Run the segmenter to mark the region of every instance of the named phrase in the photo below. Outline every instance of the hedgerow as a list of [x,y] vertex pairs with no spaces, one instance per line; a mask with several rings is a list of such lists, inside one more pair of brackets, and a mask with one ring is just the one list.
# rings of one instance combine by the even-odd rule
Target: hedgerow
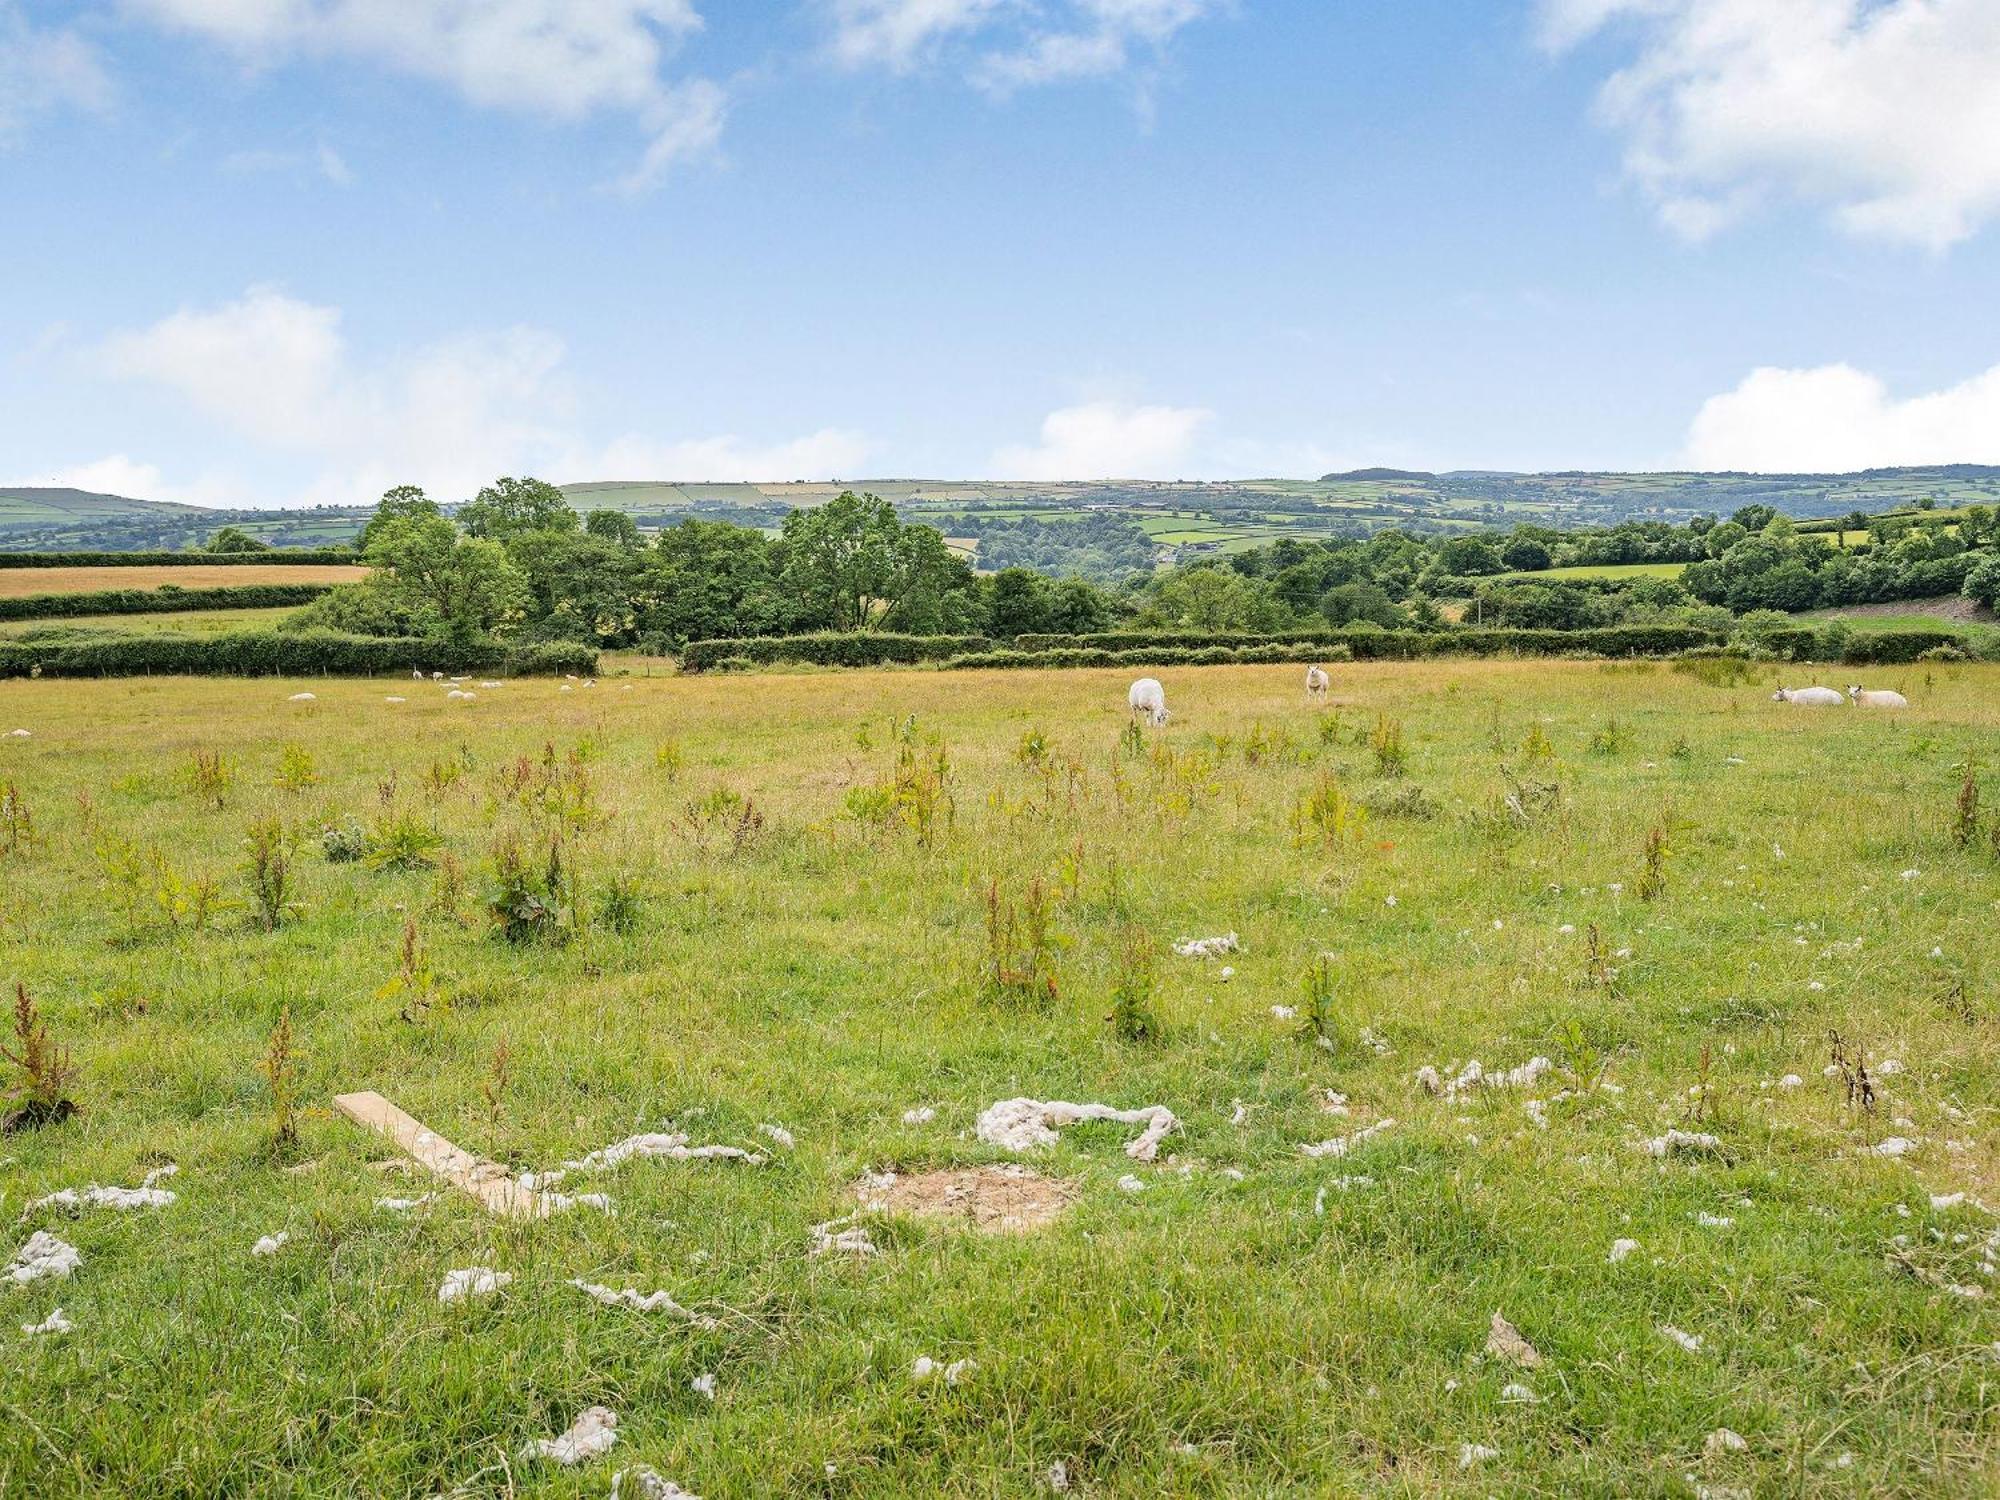
[[961,654],[982,653],[992,648],[989,638],[978,636],[920,636],[863,632],[826,632],[811,634],[707,640],[689,643],[680,656],[682,670],[695,673],[718,666],[725,658],[740,658],[753,664],[796,663],[854,667],[934,661]]
[[404,675],[411,671],[496,672],[522,676],[595,672],[598,653],[588,646],[564,642],[516,648],[497,642],[451,642],[409,638],[371,638],[320,632],[242,631],[202,637],[169,634],[83,637],[57,642],[0,643],[0,677],[96,677],[151,675],[324,676]]
[[330,591],[334,585],[319,583],[270,583],[189,589],[167,584],[152,590],[123,589],[31,595],[14,598],[0,598],[0,620],[48,619],[84,616],[162,613],[217,609],[270,608],[307,605]]

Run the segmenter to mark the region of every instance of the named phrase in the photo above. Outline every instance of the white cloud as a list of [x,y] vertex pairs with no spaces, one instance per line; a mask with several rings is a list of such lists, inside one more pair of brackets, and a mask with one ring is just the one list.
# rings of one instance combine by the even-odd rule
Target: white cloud
[[1709,398],[1692,423],[1684,453],[1685,462],[1698,469],[1788,473],[1853,471],[1867,468],[1952,463],[2000,463],[2000,365],[1947,389],[1898,399],[1880,378],[1843,363],[1807,369],[1759,368],[1732,391]]
[[832,14],[834,58],[848,66],[880,66],[903,72],[955,52],[977,82],[995,91],[1119,73],[1140,58],[1157,58],[1184,27],[1220,11],[1229,0],[1056,0],[1041,5],[1022,0],[825,0]]
[[124,0],[128,10],[154,22],[220,43],[255,65],[298,56],[344,58],[370,63],[448,86],[474,104],[575,122],[603,110],[629,114],[652,139],[643,161],[626,185],[648,183],[673,163],[713,149],[724,113],[722,89],[706,79],[671,83],[661,75],[666,53],[703,24],[692,0],[338,0]]
[[92,461],[9,481],[9,485],[65,488],[143,499],[167,498],[163,493],[165,485],[161,470],[157,466],[135,461],[122,453]]
[[1002,448],[993,456],[992,469],[994,478],[1030,480],[1092,480],[1110,478],[1184,478],[1194,458],[1195,440],[1213,419],[1213,413],[1202,408],[1138,405],[1104,399],[1051,412],[1042,423],[1039,445]]
[[261,148],[233,151],[222,159],[221,170],[232,175],[278,174],[295,176],[315,173],[336,186],[350,186],[354,175],[340,152],[322,143],[311,152]]
[[1856,234],[1941,249],[1970,236],[2000,209],[2000,7],[1991,0],[1541,0],[1542,32],[1549,46],[1564,49],[1618,22],[1629,22],[1637,56],[1602,86],[1599,112],[1626,137],[1625,166],[1676,231],[1700,239],[1768,200],[1792,200],[1825,206],[1842,227]]
[[109,107],[114,90],[93,46],[72,29],[35,27],[12,0],[0,0],[0,145],[4,145],[32,116],[67,106],[97,111]]
[[[463,498],[497,474],[530,472],[560,481],[591,478],[730,479],[823,478],[857,469],[868,449],[859,434],[835,429],[759,446],[732,436],[671,441],[633,434],[602,444],[580,431],[560,340],[542,330],[520,327],[438,341],[371,362],[358,361],[347,345],[338,308],[310,303],[266,286],[219,307],[179,311],[146,328],[113,336],[96,350],[96,363],[107,375],[169,391],[261,457],[300,464],[305,476],[283,494],[260,493],[259,504],[365,503],[394,483],[417,482],[444,499]],[[154,495],[161,493],[158,471],[118,459]],[[241,484],[215,479],[201,491],[201,499],[234,497]]]
[[848,66],[882,65],[896,71],[906,71],[931,55],[943,41],[978,29],[992,20],[1005,0],[834,0],[834,56]]

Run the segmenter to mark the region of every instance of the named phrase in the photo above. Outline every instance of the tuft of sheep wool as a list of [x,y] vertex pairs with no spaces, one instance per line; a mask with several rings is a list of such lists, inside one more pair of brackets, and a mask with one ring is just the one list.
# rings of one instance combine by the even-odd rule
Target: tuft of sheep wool
[[979,1116],[974,1129],[979,1140],[1017,1153],[1055,1143],[1058,1130],[1082,1121],[1108,1121],[1147,1127],[1124,1147],[1129,1158],[1150,1162],[1156,1158],[1159,1142],[1176,1124],[1175,1116],[1163,1106],[1155,1105],[1133,1110],[1121,1110],[1099,1103],[1077,1104],[1060,1101],[1039,1101],[1025,1097],[997,1102]]

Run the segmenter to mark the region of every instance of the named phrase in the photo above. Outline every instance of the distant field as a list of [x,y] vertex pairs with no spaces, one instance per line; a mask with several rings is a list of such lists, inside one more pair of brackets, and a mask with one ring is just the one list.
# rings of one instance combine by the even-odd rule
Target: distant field
[[296,611],[296,605],[274,608],[172,612],[153,614],[113,614],[0,622],[0,638],[16,637],[24,633],[53,627],[99,629],[130,634],[170,633],[208,635],[234,630],[269,629]]
[[26,568],[0,570],[0,597],[89,592],[124,589],[151,589],[170,584],[186,588],[236,586],[271,583],[351,583],[366,577],[369,569],[358,565],[207,565],[195,563],[153,567]]
[[1687,564],[1675,562],[1555,568],[1533,572],[1517,572],[1498,575],[1503,581],[1561,581],[1565,579],[1596,578],[1630,579],[1635,578],[1678,578]]

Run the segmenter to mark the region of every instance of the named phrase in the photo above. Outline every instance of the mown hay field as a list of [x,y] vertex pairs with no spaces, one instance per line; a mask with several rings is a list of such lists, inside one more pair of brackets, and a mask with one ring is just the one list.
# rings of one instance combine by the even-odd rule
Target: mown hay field
[[362,565],[207,564],[194,562],[155,566],[66,567],[0,569],[0,597],[121,590],[146,590],[172,584],[184,588],[233,587],[272,583],[299,584],[356,582],[366,577],[369,570]]
[[0,639],[60,630],[103,630],[121,634],[154,633],[217,635],[235,631],[273,629],[298,611],[296,606],[267,608],[176,611],[152,614],[122,614],[54,617],[0,622]]
[[[1297,667],[1221,667],[1164,672],[1173,723],[1124,740],[1126,672],[906,672],[512,683],[451,701],[431,682],[42,681],[0,683],[4,977],[21,981],[77,1067],[74,1118],[0,1139],[0,1263],[45,1231],[80,1252],[72,1275],[0,1287],[0,1494],[595,1495],[639,1462],[704,1495],[1985,1494],[1998,1484],[1993,1253],[2000,1010],[2000,668],[1914,667],[1863,680],[1909,694],[1906,714],[1771,704],[1772,678],[1636,664],[1450,662],[1337,667],[1331,707],[1308,706]],[[765,1159],[637,1159],[560,1181],[616,1205],[517,1222],[448,1189],[406,1213],[377,1206],[437,1189],[329,1103],[374,1088],[462,1146],[525,1172],[668,1128]],[[863,1174],[1020,1162],[1042,1176],[1052,1221],[1009,1235],[859,1205]],[[1023,1156],[977,1139],[980,1112],[1016,1096],[1171,1110],[1156,1162],[1126,1156],[1136,1127],[1085,1122]],[[522,1454],[596,1404],[619,1414],[615,1449],[572,1470]],[[27,1206],[62,1187],[131,1185],[172,1162],[161,1208]],[[266,926],[244,869],[275,820],[299,838]],[[297,1141],[279,1145],[266,1054],[288,1015]],[[593,1302],[571,1280],[670,1296],[710,1325]],[[514,1278],[495,1296],[442,1304],[445,1274],[480,1266]],[[1472,1061],[1533,1076],[1432,1095]],[[510,875],[509,942],[490,917],[496,847]],[[1970,760],[1981,799],[1963,848],[1952,834]],[[1180,957],[1173,941],[1235,932],[1240,952]],[[911,1376],[917,1359],[974,1362],[955,1383]],[[1533,1348],[1488,1348],[1496,1312]],[[814,1247],[858,1228],[876,1253]],[[60,1305],[72,1331],[28,1336]]]

